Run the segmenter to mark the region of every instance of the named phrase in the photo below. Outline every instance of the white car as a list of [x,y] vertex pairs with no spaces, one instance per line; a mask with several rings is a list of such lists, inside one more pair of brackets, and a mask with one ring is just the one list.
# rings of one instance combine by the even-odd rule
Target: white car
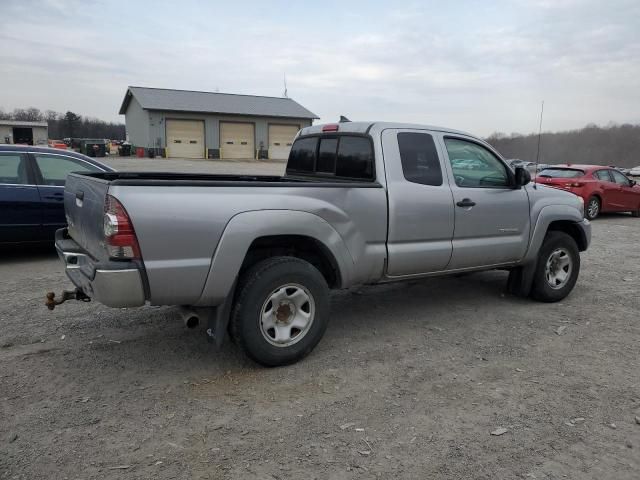
[[633,176],[640,176],[640,166],[638,166],[629,170],[629,171],[628,175]]

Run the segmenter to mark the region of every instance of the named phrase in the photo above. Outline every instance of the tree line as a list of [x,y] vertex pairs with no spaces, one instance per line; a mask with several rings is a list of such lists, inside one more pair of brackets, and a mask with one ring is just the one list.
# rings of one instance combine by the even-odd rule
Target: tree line
[[[612,124],[602,127],[590,124],[581,129],[554,133],[546,132],[541,135],[539,162],[549,164],[560,164],[569,163],[582,164],[609,165],[629,168],[640,165],[640,125],[624,124],[620,125]],[[494,133],[486,139],[492,145],[506,158],[512,159],[516,158],[535,163],[538,144],[538,134],[521,135],[516,133],[509,135],[502,133]]]
[[48,135],[50,139],[75,138],[101,138],[115,140],[125,140],[125,125],[120,123],[107,122],[91,117],[82,116],[70,111],[63,114],[52,110],[47,110],[43,112],[33,106],[28,108],[17,108],[10,112],[6,112],[0,108],[0,120],[31,121],[43,122],[46,121],[48,125]]

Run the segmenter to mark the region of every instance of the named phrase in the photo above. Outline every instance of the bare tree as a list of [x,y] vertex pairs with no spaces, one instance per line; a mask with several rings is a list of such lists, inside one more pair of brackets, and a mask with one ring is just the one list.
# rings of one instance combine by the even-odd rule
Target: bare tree
[[[550,132],[543,133],[541,139],[541,153],[540,162],[552,164],[567,163],[605,165],[612,165],[624,167],[631,167],[640,165],[640,125],[622,124],[610,124],[605,127],[600,127],[591,123],[579,130],[552,133]],[[512,135],[506,138],[500,134],[493,134],[486,139],[507,158],[517,158],[529,161],[535,161],[537,149],[538,134],[522,135]]]
[[51,122],[57,120],[59,117],[59,113],[52,110],[46,110],[44,114],[44,118],[47,122]]
[[83,117],[73,112],[68,111],[64,114],[51,110],[47,110],[43,113],[38,109],[33,107],[25,109],[21,108],[17,108],[10,112],[6,112],[0,107],[0,119],[22,121],[46,121],[48,124],[49,134],[49,138],[60,139],[65,137],[88,138],[100,138],[121,140],[125,140],[125,125],[120,123],[107,122],[91,117]]

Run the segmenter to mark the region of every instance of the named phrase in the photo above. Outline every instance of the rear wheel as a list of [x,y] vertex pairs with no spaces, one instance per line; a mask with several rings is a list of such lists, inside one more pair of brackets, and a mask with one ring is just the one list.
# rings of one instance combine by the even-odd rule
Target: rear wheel
[[324,278],[316,268],[308,262],[292,257],[273,257],[260,262],[243,274],[238,285],[238,294],[230,325],[232,335],[239,347],[254,361],[269,367],[294,363],[309,354],[321,339],[327,327],[329,310],[328,297],[328,287]]
[[598,197],[592,196],[588,201],[585,210],[585,217],[590,220],[595,219],[599,214],[601,210],[601,203]]
[[578,248],[574,239],[566,233],[558,231],[552,231],[547,233],[538,255],[538,260],[531,293],[532,298],[544,302],[556,302],[565,298],[572,290],[576,284],[580,268],[580,257]]
[[631,215],[634,217],[640,217],[640,206],[637,206],[639,207],[635,210],[631,212]]

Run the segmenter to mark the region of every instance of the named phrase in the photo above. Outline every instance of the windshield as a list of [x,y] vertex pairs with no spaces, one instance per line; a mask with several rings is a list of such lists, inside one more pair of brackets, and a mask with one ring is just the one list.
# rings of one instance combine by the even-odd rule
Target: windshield
[[563,178],[574,178],[579,177],[584,175],[584,171],[575,169],[553,168],[547,168],[542,170],[538,175],[542,177]]

